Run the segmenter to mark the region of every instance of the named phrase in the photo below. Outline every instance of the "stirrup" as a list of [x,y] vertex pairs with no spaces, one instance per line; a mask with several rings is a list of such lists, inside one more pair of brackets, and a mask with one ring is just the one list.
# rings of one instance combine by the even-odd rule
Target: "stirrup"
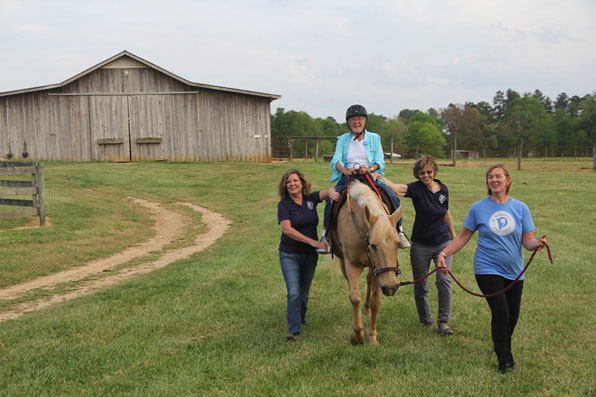
[[329,254],[331,250],[330,251],[330,246],[325,236],[322,236],[320,240],[321,242],[325,243],[326,247],[327,248],[318,248],[314,251],[319,254]]

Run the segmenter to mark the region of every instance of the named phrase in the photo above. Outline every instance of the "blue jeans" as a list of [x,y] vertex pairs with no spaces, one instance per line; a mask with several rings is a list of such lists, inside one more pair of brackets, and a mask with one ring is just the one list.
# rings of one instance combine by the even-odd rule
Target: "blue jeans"
[[287,320],[289,333],[294,334],[299,334],[301,330],[301,324],[305,323],[306,319],[307,306],[309,294],[309,290],[313,279],[318,258],[318,254],[314,253],[310,254],[298,254],[279,251],[280,263],[287,289]]
[[[400,207],[400,200],[397,196],[388,186],[383,183],[379,181],[375,181],[375,187],[383,189],[387,193],[396,209]],[[328,229],[330,221],[331,208],[332,204],[330,199],[326,198],[324,213],[324,221],[323,225],[325,229]],[[344,190],[347,184],[347,177],[343,174],[340,179],[335,186],[335,189],[338,193]],[[397,225],[399,228],[402,224],[402,219],[400,218]]]

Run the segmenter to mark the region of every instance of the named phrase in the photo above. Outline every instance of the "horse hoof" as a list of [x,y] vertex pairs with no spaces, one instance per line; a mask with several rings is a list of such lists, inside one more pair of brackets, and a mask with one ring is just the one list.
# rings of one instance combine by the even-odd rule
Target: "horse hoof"
[[357,345],[363,345],[364,343],[365,342],[354,337],[351,337],[351,344],[356,346]]

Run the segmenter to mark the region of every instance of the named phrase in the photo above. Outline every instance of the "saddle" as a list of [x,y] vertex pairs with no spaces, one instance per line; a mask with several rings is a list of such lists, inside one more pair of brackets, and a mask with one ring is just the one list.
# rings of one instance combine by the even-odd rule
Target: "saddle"
[[[370,179],[362,175],[356,175],[351,178],[357,180],[363,183],[376,193],[378,191],[381,197],[382,202],[383,202],[391,214],[393,212],[398,209],[395,208],[388,194],[384,190],[370,184]],[[330,221],[328,231],[330,231],[336,227],[339,210],[340,210],[347,200],[347,187],[349,184],[340,192],[340,199],[336,202],[332,202],[332,205],[330,215]]]

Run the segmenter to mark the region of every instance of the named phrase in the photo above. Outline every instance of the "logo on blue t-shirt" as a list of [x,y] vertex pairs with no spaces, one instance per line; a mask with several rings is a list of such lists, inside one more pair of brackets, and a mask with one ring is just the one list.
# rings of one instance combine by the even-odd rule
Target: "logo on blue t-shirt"
[[501,210],[502,211],[497,211],[490,216],[489,221],[489,226],[491,230],[496,234],[502,236],[507,235],[511,233],[515,230],[515,222],[513,216],[509,212]]
[[307,207],[307,208],[311,210],[314,209],[314,205],[312,201],[306,201]]
[[440,194],[438,199],[441,205],[442,204],[447,200],[445,199],[447,199],[445,195],[444,194]]

